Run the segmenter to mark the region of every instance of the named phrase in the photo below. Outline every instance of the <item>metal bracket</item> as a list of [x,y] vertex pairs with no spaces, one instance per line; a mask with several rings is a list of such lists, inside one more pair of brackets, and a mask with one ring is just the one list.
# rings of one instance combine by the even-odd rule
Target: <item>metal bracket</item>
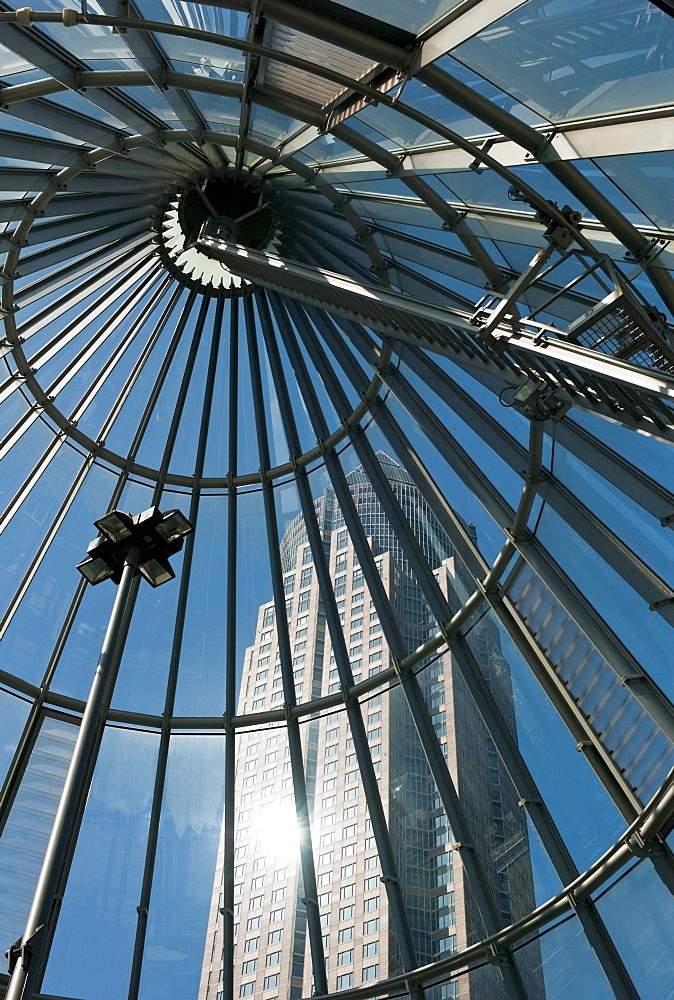
[[391,169],[386,169],[385,173],[387,177],[391,177],[397,175],[400,169],[401,169],[408,154],[406,152],[397,157],[397,166]]
[[41,924],[28,939],[19,938],[5,953],[8,963],[8,972],[11,977],[17,964],[21,960],[22,970],[27,971],[30,965],[32,957],[32,940],[44,929],[45,925]]
[[551,132],[545,134],[543,142],[535,154],[530,152],[525,154],[525,161],[530,162],[536,160],[540,160],[542,156],[546,153],[550,145],[558,133],[554,128]]
[[499,967],[503,967],[510,964],[510,960],[507,954],[502,951],[495,942],[489,941],[485,944],[486,957],[490,964]]
[[620,685],[624,686],[628,686],[633,682],[645,680],[645,674],[633,674],[631,675],[627,675],[619,678]]
[[400,880],[396,877],[383,874],[379,876],[381,882],[385,885],[391,884],[394,885],[400,885]]
[[[469,169],[479,174],[489,169],[488,165],[484,164],[478,155],[469,165]],[[491,138],[484,141],[480,146],[476,146],[480,151],[486,154],[488,153],[497,140],[495,138]]]
[[640,831],[637,830],[627,839],[626,844],[634,856],[638,858],[648,858],[663,852],[663,848],[662,844],[656,841],[645,841]]
[[634,253],[628,250],[625,254],[625,260],[632,262],[645,264],[651,262],[666,246],[668,241],[660,238],[653,238],[648,243],[646,247],[638,253]]
[[649,610],[653,611],[657,611],[662,607],[668,606],[674,604],[674,595],[654,602],[649,604]]
[[587,905],[589,897],[587,894],[581,894],[575,890],[572,889],[567,892],[567,897],[572,908],[575,912],[580,906]]
[[452,222],[443,221],[442,225],[442,230],[452,232],[467,216],[467,210],[458,210],[457,213],[457,218]]

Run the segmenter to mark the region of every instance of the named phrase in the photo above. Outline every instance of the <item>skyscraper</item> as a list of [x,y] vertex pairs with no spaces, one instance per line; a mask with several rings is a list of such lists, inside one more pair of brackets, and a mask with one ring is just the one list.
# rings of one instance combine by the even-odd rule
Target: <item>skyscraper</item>
[[[306,935],[306,907],[298,856],[290,757],[285,731],[272,726],[241,734],[237,774],[237,823],[235,837],[235,996],[271,998],[310,996],[314,986]],[[317,893],[329,990],[338,990],[386,978],[402,971],[397,935],[353,739],[345,713],[337,707],[306,722],[303,740],[317,879]],[[472,848],[451,831],[401,687],[385,685],[366,699],[363,708],[369,750],[379,789],[417,963],[427,964],[486,936],[475,895],[462,863],[462,851]],[[455,786],[464,801],[465,823],[503,927],[535,906],[526,821],[482,721],[449,653],[427,658],[417,675]],[[289,524],[280,545],[297,701],[306,701],[336,694],[341,686],[302,515]],[[367,586],[354,543],[331,489],[315,503],[355,684],[378,675],[392,664],[392,654],[384,635],[376,599]],[[360,466],[346,477],[384,589],[397,618],[407,653],[420,648],[435,627],[423,594],[368,477]],[[468,597],[467,576],[450,542],[406,471],[381,451],[377,460],[449,604],[458,607]],[[279,707],[284,699],[273,604],[260,606],[254,643],[246,650],[238,708],[240,716]],[[509,667],[501,651],[498,629],[488,616],[472,622],[472,643],[482,672],[514,736],[515,726]],[[200,1000],[222,1000],[222,849],[221,845],[200,990]],[[498,1000],[507,996],[500,972],[493,966],[430,989],[429,996]],[[535,952],[518,969],[530,1000],[543,1000],[544,990]]]

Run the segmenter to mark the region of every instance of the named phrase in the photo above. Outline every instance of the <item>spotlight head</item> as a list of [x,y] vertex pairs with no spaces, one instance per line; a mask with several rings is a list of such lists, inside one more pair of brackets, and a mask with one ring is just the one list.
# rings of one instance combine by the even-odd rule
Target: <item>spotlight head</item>
[[128,538],[132,534],[133,526],[133,519],[131,515],[121,511],[113,510],[93,523],[98,529],[98,530],[108,538],[111,542],[116,543]]

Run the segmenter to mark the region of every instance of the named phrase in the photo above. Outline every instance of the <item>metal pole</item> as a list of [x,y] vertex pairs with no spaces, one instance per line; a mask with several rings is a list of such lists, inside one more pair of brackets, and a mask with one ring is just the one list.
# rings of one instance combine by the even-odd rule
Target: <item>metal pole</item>
[[97,756],[100,745],[101,725],[110,703],[121,652],[119,640],[139,557],[139,549],[135,546],[128,553],[107,628],[99,659],[61,796],[24,933],[18,947],[19,951],[4,1000],[19,1000],[32,998],[36,973],[41,964],[41,955],[51,927],[57,920],[61,902],[56,892],[68,845],[76,832],[74,828],[80,799],[89,789],[84,787],[87,773],[91,774],[91,764]]
[[239,309],[239,300],[235,297],[231,303],[230,319],[229,410],[228,469],[231,478],[228,493],[227,528],[227,570],[226,615],[227,631],[225,661],[225,750],[223,838],[224,844],[223,885],[223,1000],[234,1000],[234,871],[236,796],[236,734],[231,721],[236,713],[236,678],[237,656],[236,628],[237,618],[237,586],[238,548],[237,544],[238,498],[237,491],[231,481],[236,474],[238,461],[238,431]]

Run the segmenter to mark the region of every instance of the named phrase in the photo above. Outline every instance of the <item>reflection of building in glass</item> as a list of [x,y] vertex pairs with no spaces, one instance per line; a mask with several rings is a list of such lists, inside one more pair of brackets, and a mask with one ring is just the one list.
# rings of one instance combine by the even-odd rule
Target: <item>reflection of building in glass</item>
[[[267,728],[239,736],[235,865],[235,996],[271,998],[310,996],[313,988],[297,843],[289,753],[284,728]],[[305,724],[305,767],[313,812],[312,831],[329,988],[338,990],[389,977],[402,969],[352,739],[344,711],[335,711]],[[455,843],[400,687],[366,699],[363,713],[418,963],[425,965],[487,936],[459,857],[470,845]],[[478,854],[504,927],[529,912],[535,905],[525,817],[466,686],[448,654],[432,659],[418,677],[462,803],[472,842]],[[291,522],[281,543],[297,700],[305,701],[340,690],[302,516]],[[351,541],[332,492],[316,501],[340,617],[345,630],[355,682],[378,673],[390,664],[390,654]],[[361,468],[347,477],[381,577],[409,651],[417,649],[434,629],[425,601],[373,489]],[[448,539],[406,472],[381,452],[377,457],[450,604],[457,606],[467,597],[467,578]],[[246,651],[239,705],[240,715],[279,707],[283,700],[273,602],[260,607],[254,644]],[[487,616],[474,622],[469,638],[480,667],[511,730],[516,730],[510,676],[495,623]],[[200,992],[200,1000],[221,1000],[221,847]],[[457,983],[447,983],[428,991],[430,997],[507,1000],[500,972],[491,965]],[[529,1000],[542,1000],[544,992],[536,948],[519,967]]]

